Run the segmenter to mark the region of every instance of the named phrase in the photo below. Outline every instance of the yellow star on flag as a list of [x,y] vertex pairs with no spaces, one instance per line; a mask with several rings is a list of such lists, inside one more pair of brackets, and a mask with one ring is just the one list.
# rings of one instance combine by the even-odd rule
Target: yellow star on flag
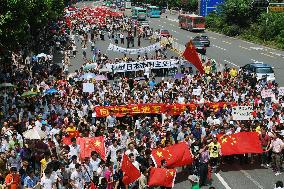
[[227,138],[225,137],[220,140],[222,140],[222,144],[223,143],[227,142]]
[[94,144],[97,148],[98,147],[101,145],[101,142],[97,140],[94,142]]
[[157,153],[156,153],[159,158],[163,156],[162,153],[162,152],[157,151]]

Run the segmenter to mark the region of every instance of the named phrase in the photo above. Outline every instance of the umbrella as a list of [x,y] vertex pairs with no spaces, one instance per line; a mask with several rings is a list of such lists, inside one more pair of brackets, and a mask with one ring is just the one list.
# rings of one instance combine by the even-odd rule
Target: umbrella
[[10,83],[2,83],[1,85],[0,83],[0,88],[3,87],[14,87],[14,85]]
[[40,140],[46,138],[46,133],[38,129],[33,128],[33,129],[28,130],[23,133],[23,137],[26,139],[35,140]]
[[178,73],[174,75],[175,80],[176,79],[180,79],[184,77],[185,77],[185,75],[181,73]]
[[44,53],[41,53],[36,56],[37,58],[46,57],[48,55]]
[[35,92],[31,91],[27,91],[25,92],[20,96],[24,97],[28,97],[35,96],[38,94]]
[[88,64],[84,66],[83,69],[85,71],[91,69],[93,69],[97,67],[97,64]]
[[47,90],[46,89],[45,94],[53,94],[58,92],[59,91],[53,88],[52,88]]
[[97,75],[93,73],[86,73],[80,77],[82,78],[80,79],[91,79],[95,77]]
[[98,75],[93,78],[98,81],[103,80],[108,80],[106,76],[102,75]]

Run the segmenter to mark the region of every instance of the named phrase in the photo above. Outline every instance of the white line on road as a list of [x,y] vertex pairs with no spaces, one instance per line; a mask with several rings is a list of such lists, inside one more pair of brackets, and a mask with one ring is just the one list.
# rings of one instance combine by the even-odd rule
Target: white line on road
[[225,188],[226,189],[231,189],[231,188],[219,173],[215,173],[216,176]]
[[166,24],[166,22],[162,22],[165,24]]
[[226,41],[222,41],[222,42],[227,44],[231,44],[231,43]]
[[241,46],[238,46],[241,48],[246,50],[251,51],[251,49]]
[[251,49],[258,50],[263,50],[263,48],[261,47],[250,47]]
[[272,58],[276,58],[274,56],[267,54],[263,53],[259,53],[261,54]]
[[224,62],[226,62],[236,67],[240,67],[238,65],[234,63],[227,60],[224,60]]
[[241,172],[251,181],[260,189],[264,189],[264,188],[260,183],[253,179],[249,173],[244,170],[240,170],[240,172]]
[[269,53],[280,57],[284,57],[284,55],[279,53],[273,52],[269,52]]
[[222,50],[226,51],[226,49],[216,45],[213,45],[213,46]]

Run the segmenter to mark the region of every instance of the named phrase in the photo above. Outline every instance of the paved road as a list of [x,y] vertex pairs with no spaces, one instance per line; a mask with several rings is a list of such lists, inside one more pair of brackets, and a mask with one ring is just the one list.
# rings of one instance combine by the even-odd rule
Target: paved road
[[[275,68],[277,80],[283,85],[284,83],[284,76],[282,79],[280,75],[284,68],[284,58],[271,53],[275,53],[284,55],[284,52],[272,49],[251,43],[210,32],[206,32],[204,33],[210,37],[212,43],[212,47],[209,46],[207,56],[208,56],[217,60],[224,64],[227,63],[232,65],[230,66],[240,66],[252,61],[255,60],[266,62],[272,64]],[[262,168],[254,164],[240,166],[238,162],[234,162],[236,163],[228,165],[229,164],[222,165],[221,170],[216,174],[212,174],[212,182],[211,186],[215,186],[216,189],[273,189],[273,185],[278,180],[282,180],[284,183],[284,178],[283,174],[277,177],[273,174],[271,169]],[[176,16],[168,15],[168,18],[163,17],[159,19],[150,19],[150,26],[156,29],[163,28],[168,29],[181,44],[182,44],[188,41],[190,37],[197,35],[196,33],[192,33],[178,28],[178,24],[176,21]],[[174,189],[189,189],[191,185],[189,181],[187,180],[188,174],[180,172],[177,175]],[[111,52],[106,50],[110,42],[113,42],[106,38],[106,41],[97,41],[97,47],[104,53],[111,58],[122,57],[122,54]],[[83,63],[82,52],[80,44],[78,44],[78,54],[76,58],[71,60],[72,65],[69,69],[70,72],[74,72],[75,70],[80,68]],[[80,6],[92,6],[93,2],[80,3]],[[149,41],[143,40],[140,46],[149,46]],[[91,58],[90,43],[88,45],[87,56]],[[169,57],[173,55],[173,52],[168,52]],[[208,189],[209,185],[205,187],[201,189]],[[256,48],[260,48],[257,51]]]
[[[239,67],[244,65],[248,63],[251,63],[256,61],[271,64],[274,68],[276,76],[277,81],[282,87],[284,84],[284,77],[281,77],[281,75],[284,71],[284,51],[274,49],[242,40],[230,37],[224,36],[224,35],[208,31],[205,31],[203,34],[207,35],[210,39],[211,43],[211,47],[207,48],[207,56],[214,59],[223,64],[227,64],[230,66]],[[179,44],[184,44],[189,41],[190,38],[200,34],[187,31],[179,28],[178,24],[177,15],[165,14],[159,19],[154,19],[156,18],[149,19],[150,25],[169,30]]]

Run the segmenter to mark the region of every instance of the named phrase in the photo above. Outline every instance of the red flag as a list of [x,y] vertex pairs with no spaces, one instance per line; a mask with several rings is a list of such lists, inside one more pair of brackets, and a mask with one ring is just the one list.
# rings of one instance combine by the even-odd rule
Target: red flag
[[263,151],[259,138],[259,134],[256,132],[240,132],[238,133],[226,136],[218,135],[218,140],[221,146],[221,149],[222,155],[244,154],[247,153],[262,153]]
[[71,141],[71,137],[67,136],[64,136],[62,139],[63,144],[67,145],[71,145],[72,144]]
[[68,136],[72,138],[76,138],[79,137],[80,133],[80,132],[76,130],[77,131],[68,131]]
[[151,155],[156,166],[156,167],[160,167],[161,165],[161,160],[165,159],[167,163],[167,167],[172,168],[178,167],[190,164],[192,164],[193,160],[193,158],[188,146],[185,142],[180,142],[182,143],[175,144],[168,147],[162,148],[153,149]]
[[82,138],[78,138],[76,143],[80,145],[80,158],[90,157],[92,151],[96,151],[101,157],[105,162],[106,160],[106,153],[104,141],[104,137],[102,136],[98,136],[100,137],[88,138],[86,137]]
[[192,63],[201,74],[204,74],[204,69],[201,61],[199,57],[197,51],[196,53],[196,49],[191,40],[187,45],[187,46],[184,52],[183,53],[183,57],[188,61]]
[[122,160],[122,163],[121,168],[124,174],[123,179],[124,180],[122,180],[125,185],[128,185],[132,183],[138,179],[141,175],[141,173],[139,171],[132,163],[129,159],[127,155],[125,153]]
[[158,186],[171,187],[171,189],[174,185],[174,182],[176,174],[176,171],[173,169],[155,168],[152,167],[150,170],[150,174],[148,184],[150,186]]

